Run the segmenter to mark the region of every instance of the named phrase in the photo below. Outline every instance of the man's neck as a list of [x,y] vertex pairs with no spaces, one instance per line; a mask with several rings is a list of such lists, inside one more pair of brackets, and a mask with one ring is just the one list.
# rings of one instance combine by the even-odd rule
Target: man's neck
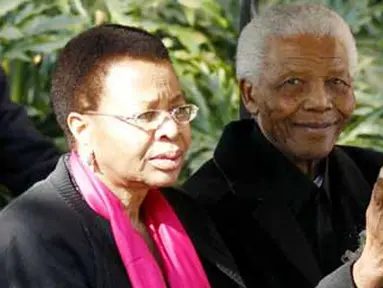
[[295,159],[291,159],[292,161],[300,171],[308,176],[312,179],[314,179],[320,172],[320,161],[318,160],[305,160]]
[[301,159],[288,154],[280,150],[272,139],[269,139],[268,135],[263,130],[260,124],[259,127],[261,131],[261,132],[267,141],[280,151],[303,173],[308,176],[313,180],[314,180],[316,176],[318,176],[321,172],[320,166],[321,160],[317,160],[317,159],[313,160]]

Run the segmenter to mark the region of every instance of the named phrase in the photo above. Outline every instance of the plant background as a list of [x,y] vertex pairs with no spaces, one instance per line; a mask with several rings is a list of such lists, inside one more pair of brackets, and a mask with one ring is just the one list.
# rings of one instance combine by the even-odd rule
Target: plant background
[[[239,118],[239,92],[236,84],[234,68],[235,47],[239,31],[240,0],[104,0],[51,0],[49,4],[41,0],[0,0],[0,60],[9,78],[11,99],[25,106],[30,117],[42,133],[51,137],[62,150],[66,150],[65,141],[52,113],[49,97],[50,75],[58,52],[70,38],[87,28],[103,23],[110,22],[141,27],[160,36],[170,51],[172,59],[188,101],[197,104],[200,108],[200,114],[193,124],[193,143],[186,159],[185,167],[180,178],[180,183],[210,157],[225,124]],[[324,0],[322,1],[311,1],[325,4],[343,16],[350,25],[356,38],[359,51],[359,74],[355,82],[355,92],[358,102],[357,108],[351,121],[340,137],[339,144],[365,146],[383,151],[382,105],[383,99],[383,1],[357,0]],[[289,3],[297,1],[264,1],[259,2],[259,9],[278,3]]]

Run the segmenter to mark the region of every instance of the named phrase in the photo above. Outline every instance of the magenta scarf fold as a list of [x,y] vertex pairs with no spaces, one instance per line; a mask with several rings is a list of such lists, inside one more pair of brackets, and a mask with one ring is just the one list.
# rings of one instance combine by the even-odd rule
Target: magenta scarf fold
[[80,159],[76,152],[71,152],[70,163],[73,175],[81,193],[87,203],[96,213],[109,220],[117,247],[133,288],[166,288],[168,283],[171,288],[206,288],[210,287],[208,280],[192,243],[178,218],[162,194],[157,190],[153,190],[148,193],[142,205],[144,221],[161,256],[164,264],[164,273],[162,273],[160,267],[156,261],[142,237],[134,228],[124,210],[121,202],[97,177]]

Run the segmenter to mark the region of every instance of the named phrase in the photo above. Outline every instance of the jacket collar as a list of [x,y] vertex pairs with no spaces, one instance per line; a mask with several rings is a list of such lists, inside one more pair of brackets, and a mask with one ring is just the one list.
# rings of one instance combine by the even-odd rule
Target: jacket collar
[[367,181],[362,172],[357,165],[353,160],[346,152],[342,150],[342,147],[336,146],[328,158],[329,168],[328,172],[331,183],[330,185],[334,187],[338,192],[337,194],[345,195],[346,194],[350,195],[359,209],[362,213],[364,218],[365,209],[366,210],[369,202],[372,189],[371,185]]
[[214,159],[218,168],[224,175],[232,191],[252,213],[253,217],[270,237],[285,256],[297,269],[304,277],[314,285],[319,281],[322,276],[318,264],[306,239],[298,223],[293,215],[297,213],[310,196],[310,192],[314,189],[318,189],[312,181],[298,170],[294,165],[266,140],[253,120],[243,120],[237,122],[233,122],[227,126],[214,153]]
[[[245,199],[252,199],[267,202],[279,203],[288,206],[296,215],[302,207],[308,200],[311,194],[306,192],[318,189],[312,180],[301,172],[298,168],[270,143],[266,139],[253,119],[249,119],[230,123],[225,129],[214,153],[214,161],[224,175],[231,186],[235,186],[234,193],[239,197]],[[280,190],[282,186],[288,193],[281,193]]]
[[[322,276],[320,270],[310,247],[299,225],[294,216],[306,202],[310,196],[310,192],[317,192],[317,188],[310,178],[305,175],[279,151],[265,139],[255,121],[250,119],[233,122],[227,125],[214,153],[213,157],[217,167],[225,178],[232,192],[253,211],[252,215],[261,226],[272,238],[276,244],[301,274],[314,284],[318,282]],[[351,219],[350,223],[356,222],[363,223],[364,212],[367,206],[371,189],[358,168],[351,158],[339,148],[335,148],[330,154],[327,160],[329,180],[338,184],[330,185],[342,196],[346,195],[352,197],[358,208],[354,211],[361,211],[363,215],[356,215],[357,219]],[[347,233],[359,229],[354,227],[347,227],[343,233]],[[349,241],[354,242],[355,238]],[[353,217],[359,212],[354,213]]]
[[342,233],[342,236],[348,249],[352,251],[357,249],[359,245],[359,234],[365,227],[365,214],[370,198],[372,188],[357,165],[341,147],[336,147],[329,156],[329,176],[333,199],[338,204],[336,213],[341,214],[344,219],[343,225],[339,229],[338,233]]
[[[235,264],[234,260],[219,236],[214,226],[205,212],[194,203],[194,201],[183,193],[173,188],[168,188],[160,190],[173,208],[192,241],[198,254],[206,259],[241,287],[246,287],[239,274]],[[87,223],[91,223],[96,229],[100,229],[110,242],[114,244],[114,241],[109,222],[91,209],[82,198],[81,194],[77,191],[78,187],[71,175],[69,163],[69,153],[60,158],[55,169],[49,176],[49,180],[56,188],[59,194],[73,210],[86,219]]]
[[224,273],[241,287],[246,287],[238,272],[234,259],[219,235],[213,223],[206,212],[199,207],[197,205],[192,199],[187,196],[185,192],[172,188],[167,188],[161,190],[164,195],[176,213],[192,241],[196,249],[200,256],[206,259]]

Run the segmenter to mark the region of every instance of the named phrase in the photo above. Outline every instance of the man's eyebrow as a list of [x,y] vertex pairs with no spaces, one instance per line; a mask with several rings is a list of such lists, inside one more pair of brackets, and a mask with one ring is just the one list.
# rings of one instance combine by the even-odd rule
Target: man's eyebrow
[[[343,58],[339,56],[317,56],[317,58],[324,59],[337,59],[342,60]],[[285,58],[290,59],[302,59],[306,60],[308,58],[304,56],[288,56]]]

